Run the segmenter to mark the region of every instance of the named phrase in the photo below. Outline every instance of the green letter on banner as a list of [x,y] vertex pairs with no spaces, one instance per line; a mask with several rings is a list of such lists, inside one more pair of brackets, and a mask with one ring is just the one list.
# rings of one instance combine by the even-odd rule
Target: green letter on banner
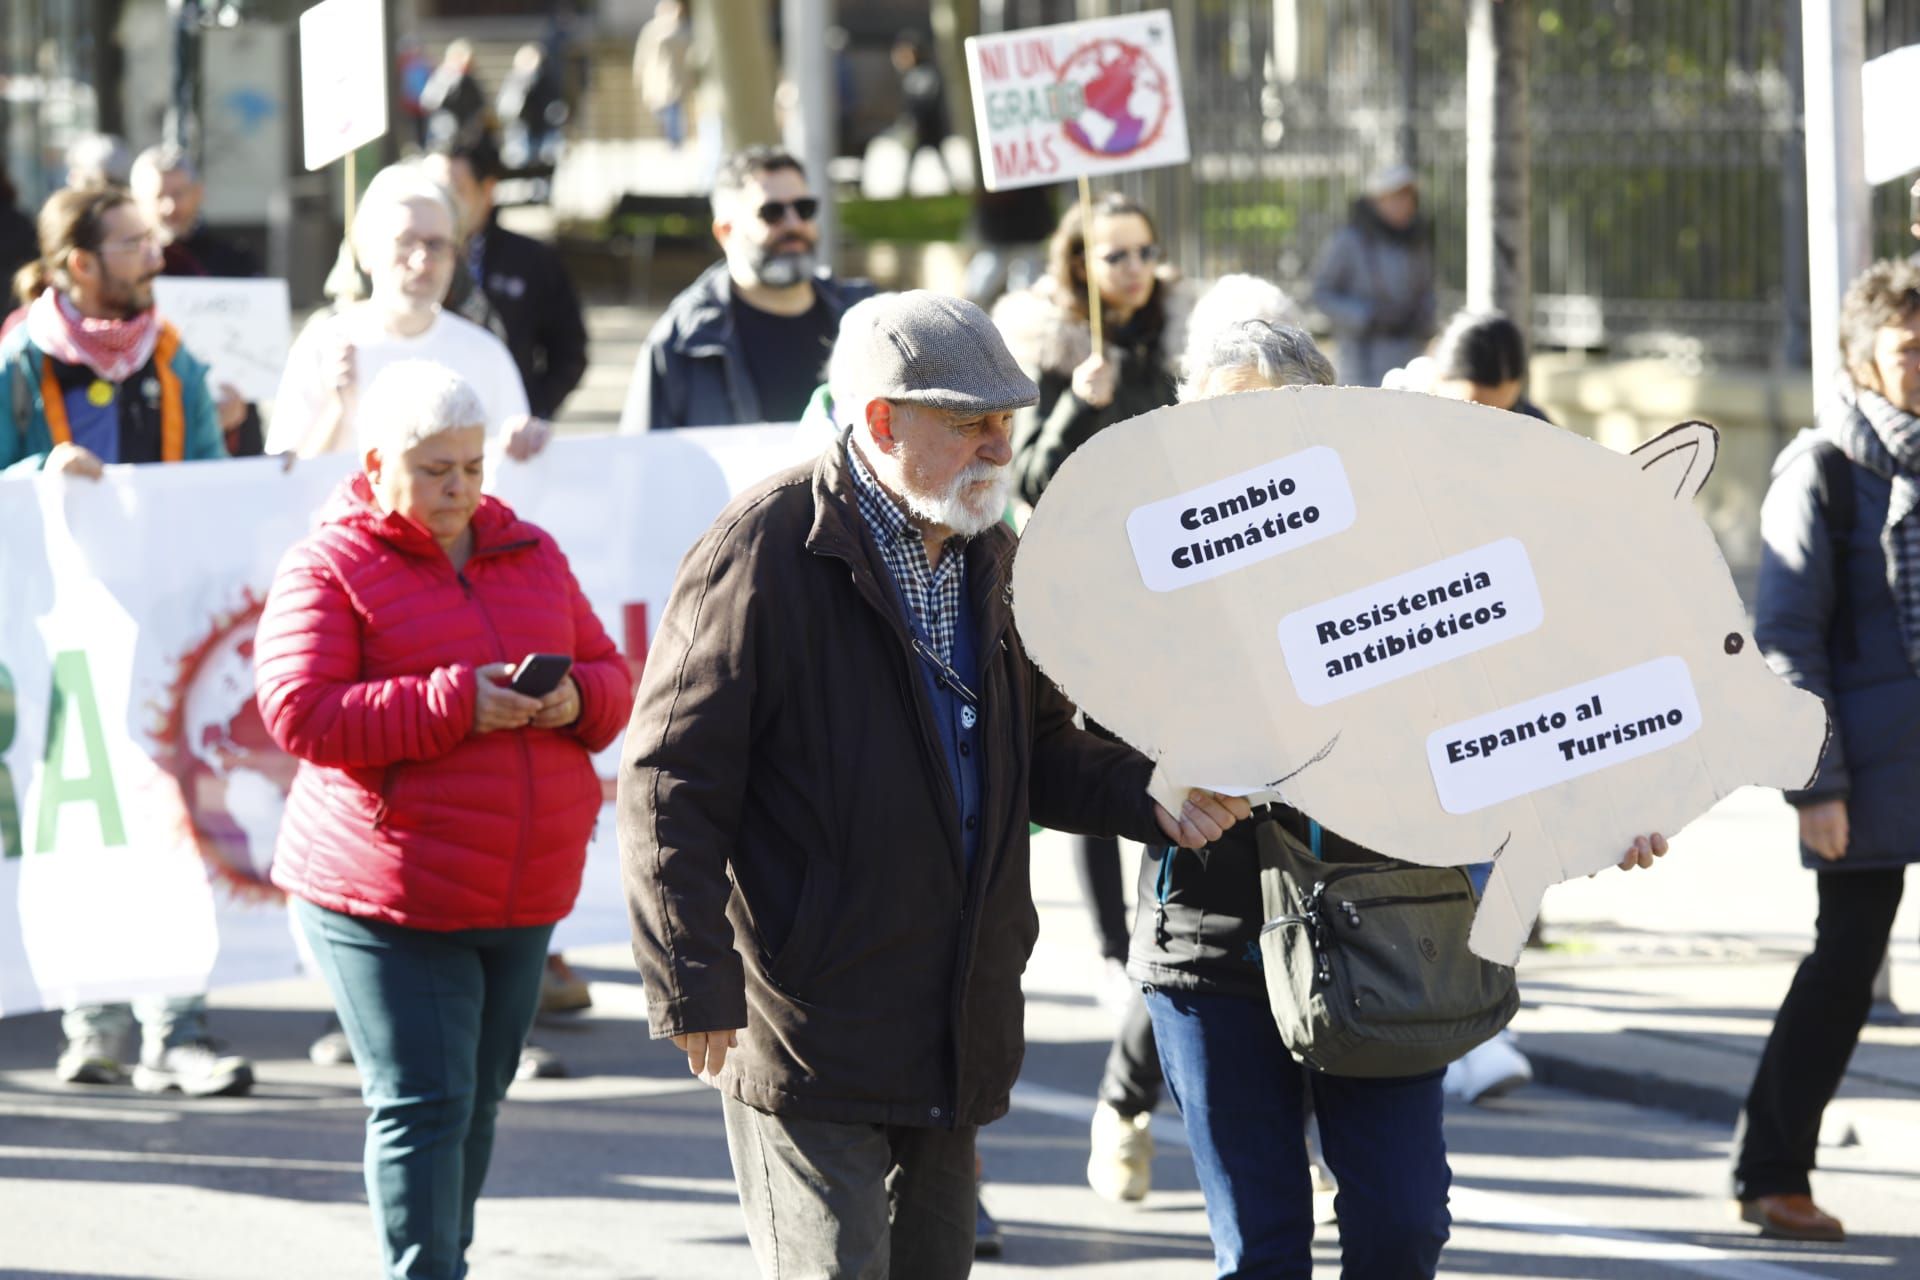
[[11,674],[4,664],[0,664],[0,858],[18,858],[22,852],[16,787],[9,768],[5,762],[5,753],[11,749],[15,740],[16,700]]
[[[57,821],[61,807],[71,803],[91,803],[97,808],[102,840],[106,845],[125,845],[126,839],[110,769],[97,703],[85,654],[71,649],[55,656],[36,834],[36,853],[52,852],[56,846]],[[77,717],[87,766],[84,775],[70,778],[64,775],[67,731]]]

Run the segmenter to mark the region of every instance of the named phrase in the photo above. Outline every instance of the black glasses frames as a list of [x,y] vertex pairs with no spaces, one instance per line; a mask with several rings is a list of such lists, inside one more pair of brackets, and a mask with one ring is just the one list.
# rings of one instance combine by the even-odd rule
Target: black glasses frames
[[768,201],[757,207],[757,216],[769,226],[777,225],[784,220],[790,209],[801,222],[813,221],[821,207],[818,198],[809,196],[790,201]]

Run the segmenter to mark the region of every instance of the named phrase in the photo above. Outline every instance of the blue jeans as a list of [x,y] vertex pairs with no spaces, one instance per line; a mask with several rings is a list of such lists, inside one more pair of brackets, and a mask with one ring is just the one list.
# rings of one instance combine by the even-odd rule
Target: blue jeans
[[465,1252],[474,1235],[474,1210],[490,1159],[498,1106],[513,1078],[523,1043],[533,1021],[552,926],[433,932],[346,916],[295,898],[291,903],[331,993],[362,1078],[362,1095],[369,1108],[364,1175],[383,1255],[383,1276],[456,1280],[466,1274]]
[[1285,1050],[1264,1000],[1244,996],[1155,990],[1146,997],[1169,1090],[1178,1104],[1203,1191],[1220,1280],[1311,1280],[1313,1221],[1311,1184],[1304,1139],[1303,1091],[1310,1087],[1326,1162],[1337,1181],[1343,1280],[1406,1280],[1434,1276],[1451,1225],[1446,1199],[1450,1182],[1442,1126],[1442,1073],[1380,1080],[1332,1077],[1301,1068]]

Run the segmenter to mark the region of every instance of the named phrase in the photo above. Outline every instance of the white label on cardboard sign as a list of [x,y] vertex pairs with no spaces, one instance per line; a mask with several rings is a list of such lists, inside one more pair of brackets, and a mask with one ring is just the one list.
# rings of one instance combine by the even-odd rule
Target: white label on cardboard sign
[[1300,701],[1317,708],[1534,631],[1544,619],[1540,593],[1524,547],[1517,538],[1505,538],[1293,612],[1279,622],[1279,642]]
[[1428,759],[1442,807],[1451,814],[1466,814],[1674,746],[1695,734],[1703,723],[1698,700],[1685,660],[1671,655],[1584,682],[1436,731],[1427,738]]
[[1136,508],[1127,517],[1127,532],[1145,585],[1154,592],[1168,592],[1216,578],[1321,540],[1350,527],[1356,515],[1353,494],[1338,454],[1328,446],[1317,446],[1190,491]]

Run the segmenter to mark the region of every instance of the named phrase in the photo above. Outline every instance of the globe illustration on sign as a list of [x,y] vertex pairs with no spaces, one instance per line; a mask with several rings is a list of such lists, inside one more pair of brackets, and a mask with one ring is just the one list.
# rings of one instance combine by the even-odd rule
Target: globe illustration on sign
[[203,641],[177,662],[175,681],[154,732],[155,757],[177,781],[191,835],[215,879],[241,897],[280,896],[267,880],[280,820],[298,763],[271,740],[255,703],[251,642],[262,604],[250,594],[241,609],[216,620]]
[[1167,75],[1146,49],[1121,39],[1101,38],[1082,46],[1060,67],[1059,82],[1077,89],[1083,108],[1063,126],[1068,139],[1085,151],[1102,159],[1119,159],[1152,145],[1159,138],[1172,108],[1172,87]]

